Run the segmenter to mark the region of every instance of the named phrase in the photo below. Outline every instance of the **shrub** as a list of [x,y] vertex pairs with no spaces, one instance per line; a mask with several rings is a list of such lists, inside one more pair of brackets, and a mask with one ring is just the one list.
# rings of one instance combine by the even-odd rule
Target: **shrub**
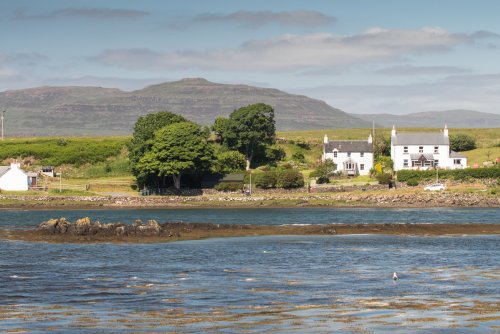
[[317,183],[320,184],[325,183],[329,183],[329,179],[335,172],[336,166],[335,164],[332,160],[328,159],[320,163],[313,172],[311,172],[310,176],[312,177],[316,177],[317,179]]
[[[452,170],[439,170],[438,172],[439,178],[446,179],[452,179],[456,180],[463,181],[470,179],[498,179],[500,176],[500,167],[494,166],[495,167],[473,169],[471,168]],[[411,179],[420,180],[418,181],[427,180],[431,180],[436,178],[437,174],[436,170],[426,170],[422,171],[414,170],[401,170],[397,172],[397,177],[398,181],[402,182],[406,182]]]
[[258,174],[255,177],[255,185],[259,188],[263,189],[274,188],[276,187],[276,174],[273,170]]
[[305,161],[305,157],[303,153],[301,152],[297,152],[292,155],[292,159],[299,162],[303,162]]
[[449,140],[450,138],[450,147],[452,151],[467,151],[475,149],[476,147],[475,139],[472,137],[468,135],[458,133],[460,134],[454,134],[450,135]]
[[411,179],[406,182],[408,186],[418,186],[419,184],[418,180],[414,179]]
[[392,179],[392,175],[388,173],[377,174],[376,178],[379,182],[379,184],[386,184],[386,185],[390,183]]
[[218,191],[227,192],[232,192],[241,191],[243,188],[243,183],[234,183],[226,182],[222,182],[215,185],[214,189]]
[[293,188],[300,188],[304,186],[304,178],[302,174],[298,170],[294,169],[285,169],[277,171],[276,176],[276,187],[288,189]]

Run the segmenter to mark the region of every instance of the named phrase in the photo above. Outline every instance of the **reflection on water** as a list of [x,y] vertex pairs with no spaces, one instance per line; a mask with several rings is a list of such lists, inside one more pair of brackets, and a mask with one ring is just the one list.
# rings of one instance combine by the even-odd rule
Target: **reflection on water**
[[[421,333],[492,332],[500,330],[500,265],[500,236],[438,237],[364,236],[350,235],[346,236],[284,236],[216,239],[157,244],[135,244],[127,245],[97,244],[83,245],[10,242],[0,241],[0,330],[11,331],[81,333],[110,332],[210,332],[214,333],[251,332],[341,332],[345,333],[374,332]],[[24,222],[33,218],[26,212],[16,214]],[[0,212],[4,225],[19,226],[5,220],[4,212]],[[65,212],[65,216],[82,217],[81,213]],[[394,283],[391,276],[395,270],[400,279]],[[308,219],[314,223],[316,217],[312,213]],[[475,216],[481,216],[482,210],[475,210]],[[393,219],[390,209],[387,214],[389,220]],[[129,217],[139,213],[127,212]],[[376,213],[382,217],[383,210]]]

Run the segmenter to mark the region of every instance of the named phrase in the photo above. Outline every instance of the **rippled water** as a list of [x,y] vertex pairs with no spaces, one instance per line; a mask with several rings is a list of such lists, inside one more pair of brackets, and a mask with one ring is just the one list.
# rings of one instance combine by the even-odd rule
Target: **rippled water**
[[[77,333],[196,332],[223,333],[246,332],[314,333],[343,332],[460,333],[492,332],[500,330],[500,236],[414,237],[371,235],[349,235],[345,236],[278,236],[214,239],[171,243],[118,245],[110,244],[75,245],[0,241],[0,331],[12,331]],[[71,219],[88,216],[105,222],[155,218],[160,222],[170,220],[277,224],[306,223],[383,222],[480,222],[499,223],[500,209],[459,210],[455,209],[384,210],[368,209],[280,209],[217,210],[204,210],[36,211],[0,211],[0,227],[17,228],[36,224],[45,219],[62,216]],[[391,279],[394,270],[400,275],[398,282]]]

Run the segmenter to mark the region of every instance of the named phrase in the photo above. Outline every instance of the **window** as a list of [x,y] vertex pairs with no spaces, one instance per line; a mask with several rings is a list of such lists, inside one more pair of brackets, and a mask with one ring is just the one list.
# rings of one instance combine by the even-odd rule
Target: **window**
[[408,167],[408,161],[409,160],[405,159],[403,161],[403,167]]
[[438,146],[434,146],[434,154],[439,154],[439,147]]
[[351,157],[351,152],[348,152],[347,155],[347,157]]
[[364,164],[360,164],[360,170],[364,170],[364,166],[366,166]]
[[439,166],[439,160],[434,160],[434,166],[437,167]]
[[337,151],[333,151],[334,156],[336,159],[337,156],[338,151],[337,153]]
[[364,157],[364,152],[361,152],[360,155],[360,157]]
[[432,162],[427,160],[424,162],[424,166],[431,166],[432,164]]
[[404,146],[404,153],[407,154],[408,154],[408,146]]
[[423,146],[419,146],[419,153],[423,153]]
[[353,170],[354,168],[354,164],[350,163],[347,163],[346,166],[346,170]]
[[461,165],[461,159],[454,159],[454,164],[457,165]]

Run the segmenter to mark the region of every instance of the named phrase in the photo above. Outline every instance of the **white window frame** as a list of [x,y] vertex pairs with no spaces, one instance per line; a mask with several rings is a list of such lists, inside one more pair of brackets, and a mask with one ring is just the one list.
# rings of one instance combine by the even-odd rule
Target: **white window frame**
[[463,159],[459,158],[457,158],[453,160],[454,165],[461,165],[461,160]]
[[439,146],[434,146],[434,154],[439,154]]
[[366,166],[364,164],[360,164],[360,170],[364,170],[364,166]]
[[403,148],[404,152],[402,153],[407,154],[408,154],[409,150],[408,152],[408,146],[404,146]]
[[334,150],[333,153],[334,158],[337,158],[338,156],[338,151]]
[[419,146],[419,153],[423,153],[424,151],[424,147],[423,146]]
[[409,166],[408,161],[408,159],[404,159],[403,162],[403,167],[408,167]]

